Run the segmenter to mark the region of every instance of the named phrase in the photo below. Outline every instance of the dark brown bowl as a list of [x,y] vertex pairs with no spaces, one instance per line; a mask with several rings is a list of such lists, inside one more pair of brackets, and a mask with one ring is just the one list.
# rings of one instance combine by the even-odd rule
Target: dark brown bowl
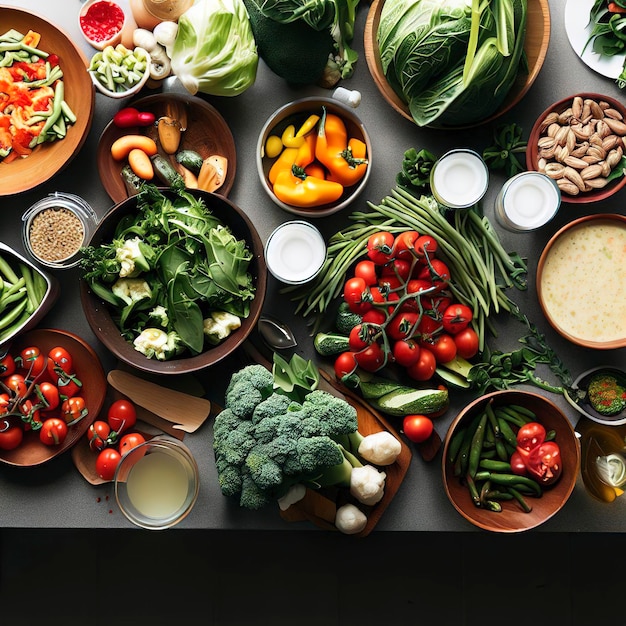
[[[222,116],[214,107],[200,98],[188,95],[169,93],[147,96],[123,105],[135,107],[139,110],[153,113],[157,119],[168,114],[168,106],[183,106],[187,114],[187,127],[181,137],[180,150],[187,149],[196,151],[204,159],[214,154],[218,154],[228,159],[227,173],[223,184],[215,193],[227,197],[234,183],[236,171],[236,151],[234,139],[231,130]],[[158,134],[155,126],[144,127],[119,128],[111,121],[102,132],[97,149],[97,165],[101,181],[112,200],[117,204],[129,197],[120,173],[126,162],[113,160],[110,150],[113,142],[121,136],[129,134],[146,134],[156,141]],[[170,156],[159,150],[164,157],[170,159]]]
[[[253,255],[250,269],[256,289],[256,294],[251,303],[249,316],[243,320],[240,328],[233,332],[221,343],[197,355],[162,361],[147,358],[122,337],[106,305],[90,290],[86,281],[80,280],[80,292],[83,309],[88,322],[96,337],[121,361],[135,368],[148,373],[170,375],[188,373],[204,369],[216,364],[230,354],[242,344],[255,327],[262,310],[265,295],[267,279],[267,270],[263,252],[263,244],[255,227],[247,215],[236,205],[220,195],[199,190],[188,190],[194,197],[203,199],[208,209],[218,218],[231,228],[234,235],[240,239],[245,239]],[[122,217],[136,211],[137,197],[131,197],[113,207],[100,222],[91,240],[90,245],[97,246],[104,242],[110,242],[117,224]],[[167,189],[160,189],[166,195],[174,196],[173,192]]]
[[31,431],[24,433],[23,441],[18,448],[8,451],[4,450],[0,451],[0,462],[10,465],[27,467],[39,465],[61,454],[72,447],[84,436],[90,425],[97,417],[102,407],[106,395],[107,385],[106,377],[98,356],[90,345],[80,337],[70,332],[56,329],[36,329],[18,336],[11,346],[11,353],[16,354],[25,347],[38,346],[45,355],[53,348],[61,346],[67,349],[72,356],[76,376],[82,383],[81,396],[85,399],[88,415],[76,423],[68,427],[67,437],[60,446],[48,446],[40,442],[38,433]]
[[[545,171],[540,165],[540,157],[538,143],[541,138],[546,137],[547,131],[545,121],[548,116],[553,113],[561,114],[571,107],[575,97],[579,96],[584,99],[591,99],[597,102],[605,102],[622,116],[626,123],[626,107],[617,99],[597,93],[584,92],[566,97],[552,104],[539,116],[531,129],[527,145],[526,156],[526,165],[528,170]],[[601,188],[593,188],[580,192],[575,195],[561,191],[561,202],[573,204],[591,203],[604,200],[621,190],[626,184],[626,176],[621,176]],[[555,157],[547,159],[547,163],[560,163]],[[624,150],[623,141],[621,149]]]
[[[565,414],[553,402],[534,392],[511,390],[492,392],[475,400],[465,407],[453,421],[449,428],[445,439],[442,460],[443,481],[446,493],[453,506],[464,518],[477,527],[493,532],[514,533],[528,530],[537,527],[558,513],[567,501],[573,490],[579,473],[581,455],[579,443],[572,426]],[[516,502],[502,501],[502,512],[494,512],[487,509],[478,507],[473,503],[468,489],[454,474],[452,465],[448,460],[448,452],[451,440],[461,427],[468,424],[491,400],[494,407],[506,405],[521,405],[533,411],[547,431],[552,430],[556,432],[555,442],[560,446],[563,467],[561,477],[553,486],[544,489],[543,495],[539,498],[527,498],[533,510],[528,513],[522,511]]]
[[38,49],[58,55],[65,89],[65,100],[76,116],[76,123],[68,127],[67,134],[64,139],[38,145],[28,157],[16,159],[10,163],[2,165],[2,183],[0,187],[0,196],[6,196],[27,191],[45,182],[68,165],[81,148],[90,130],[95,106],[95,89],[87,70],[88,61],[80,49],[75,45],[67,34],[40,16],[21,9],[0,7],[0,33],[14,29],[24,34],[31,30],[42,34]]

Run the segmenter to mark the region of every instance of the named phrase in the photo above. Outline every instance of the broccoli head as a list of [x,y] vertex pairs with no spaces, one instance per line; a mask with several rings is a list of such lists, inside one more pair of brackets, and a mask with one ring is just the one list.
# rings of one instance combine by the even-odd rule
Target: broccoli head
[[247,366],[233,374],[226,391],[225,398],[225,406],[241,418],[249,419],[252,415],[256,406],[269,397],[273,392],[273,375],[267,368],[257,364]]

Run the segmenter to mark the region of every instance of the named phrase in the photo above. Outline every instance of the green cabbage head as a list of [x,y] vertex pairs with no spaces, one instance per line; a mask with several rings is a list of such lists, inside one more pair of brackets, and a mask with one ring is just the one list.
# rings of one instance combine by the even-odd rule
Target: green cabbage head
[[178,19],[178,28],[171,56],[172,71],[188,91],[192,94],[199,92],[219,96],[235,96],[243,92],[255,82],[258,63],[256,44],[243,0],[199,0]]

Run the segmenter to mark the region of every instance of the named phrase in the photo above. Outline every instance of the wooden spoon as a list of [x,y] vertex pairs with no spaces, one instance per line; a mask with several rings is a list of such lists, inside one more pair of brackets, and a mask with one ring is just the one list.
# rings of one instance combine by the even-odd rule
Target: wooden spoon
[[211,401],[161,386],[121,370],[111,370],[107,377],[109,384],[115,389],[128,397],[131,401],[168,421],[173,423],[173,428],[182,430],[188,433],[194,432],[204,423],[211,411]]

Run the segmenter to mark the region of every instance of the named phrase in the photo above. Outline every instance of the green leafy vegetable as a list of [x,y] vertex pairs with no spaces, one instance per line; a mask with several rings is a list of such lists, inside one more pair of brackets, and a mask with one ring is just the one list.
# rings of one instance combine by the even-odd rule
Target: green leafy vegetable
[[519,159],[519,155],[525,156],[527,144],[522,138],[523,129],[515,123],[498,125],[494,130],[493,135],[494,144],[488,147],[483,151],[482,156],[490,170],[504,170],[509,177],[525,170],[525,164]]
[[172,71],[191,94],[202,93],[220,96],[237,96],[255,83],[258,63],[258,55],[247,12],[242,0],[203,0],[196,3],[179,17],[176,38],[172,49],[171,60]]

